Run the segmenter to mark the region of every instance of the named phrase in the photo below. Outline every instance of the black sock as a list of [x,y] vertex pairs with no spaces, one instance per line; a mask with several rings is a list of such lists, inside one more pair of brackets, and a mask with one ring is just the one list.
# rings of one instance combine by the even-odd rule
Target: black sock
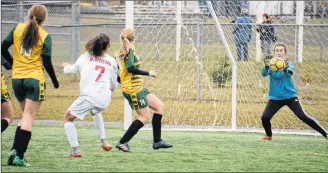
[[5,131],[7,128],[9,124],[7,120],[3,119],[1,119],[1,132]]
[[121,144],[129,142],[135,134],[138,134],[136,133],[140,130],[139,129],[143,127],[145,125],[139,120],[135,120],[130,126],[129,128],[121,139],[120,142]]
[[21,159],[25,158],[24,157],[24,153],[26,152],[29,142],[31,138],[31,133],[30,131],[22,130],[21,128],[19,135],[19,143],[17,145],[17,156]]
[[160,114],[154,113],[152,120],[153,134],[153,138],[155,143],[159,142],[160,140],[161,142],[161,125],[162,115]]
[[19,140],[18,141],[19,137],[19,134],[21,130],[21,126],[17,126],[15,133],[13,144],[13,145],[11,149],[12,151],[13,149],[17,150],[17,144]]

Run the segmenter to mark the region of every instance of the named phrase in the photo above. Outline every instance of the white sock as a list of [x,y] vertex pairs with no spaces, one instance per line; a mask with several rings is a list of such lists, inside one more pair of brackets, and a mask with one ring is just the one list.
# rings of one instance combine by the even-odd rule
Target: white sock
[[71,146],[71,147],[75,147],[79,146],[77,132],[76,128],[73,122],[66,122],[64,125],[66,131],[66,135],[68,139]]
[[93,118],[95,125],[96,128],[99,136],[101,140],[102,139],[105,139],[106,137],[105,129],[104,125],[104,121],[101,113],[96,113],[93,117]]

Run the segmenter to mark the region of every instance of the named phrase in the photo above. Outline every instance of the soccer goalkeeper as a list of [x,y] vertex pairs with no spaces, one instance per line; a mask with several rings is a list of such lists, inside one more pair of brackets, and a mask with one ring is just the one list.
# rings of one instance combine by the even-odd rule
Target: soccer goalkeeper
[[270,76],[269,100],[263,113],[262,118],[262,124],[266,132],[266,136],[261,137],[260,139],[265,140],[272,140],[272,136],[271,123],[270,121],[278,110],[284,106],[288,106],[294,113],[299,119],[324,136],[328,141],[327,133],[319,124],[314,118],[307,116],[302,107],[298,97],[298,94],[293,84],[292,78],[294,67],[291,61],[288,60],[286,56],[287,52],[287,46],[283,43],[277,43],[274,47],[274,53],[275,57],[283,59],[286,61],[286,68],[282,71],[274,72],[269,69],[269,63],[270,59],[265,59],[265,66],[262,70],[262,77]]

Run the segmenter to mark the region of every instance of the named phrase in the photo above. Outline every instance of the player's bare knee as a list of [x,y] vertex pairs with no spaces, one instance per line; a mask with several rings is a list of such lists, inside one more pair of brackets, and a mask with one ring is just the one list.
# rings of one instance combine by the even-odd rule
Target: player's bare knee
[[76,118],[69,112],[71,111],[67,111],[65,114],[65,120],[64,118],[65,123],[68,122],[74,122],[72,121]]
[[6,121],[7,120],[9,124],[13,122],[14,115],[12,114],[10,114],[7,119],[6,117]]
[[144,124],[146,124],[150,122],[150,116],[146,115],[139,115],[138,119]]
[[163,102],[159,102],[161,103],[158,103],[158,105],[155,111],[155,113],[163,115],[164,111],[164,106]]
[[162,101],[160,103],[160,112],[162,116],[164,112],[164,105]]

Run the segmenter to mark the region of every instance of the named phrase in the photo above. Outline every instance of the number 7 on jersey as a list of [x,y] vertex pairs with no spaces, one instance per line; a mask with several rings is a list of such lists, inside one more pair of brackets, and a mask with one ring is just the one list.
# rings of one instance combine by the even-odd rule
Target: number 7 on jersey
[[96,65],[95,68],[95,70],[100,70],[100,72],[97,77],[95,81],[99,81],[102,76],[103,75],[105,71],[105,67],[98,65]]

